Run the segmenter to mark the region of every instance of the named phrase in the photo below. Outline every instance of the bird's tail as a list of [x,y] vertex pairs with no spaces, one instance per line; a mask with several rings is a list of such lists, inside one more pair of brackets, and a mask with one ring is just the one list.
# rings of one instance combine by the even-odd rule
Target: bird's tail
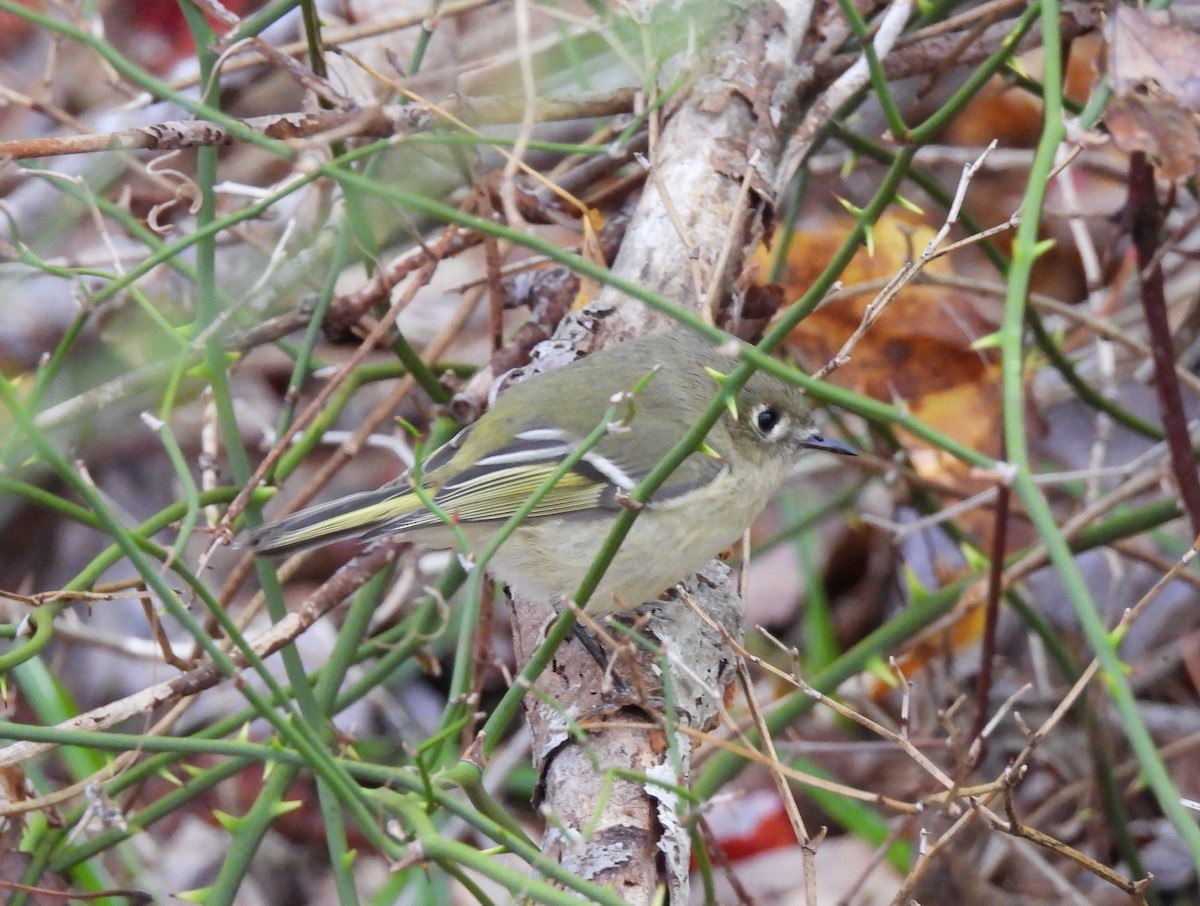
[[420,500],[408,487],[390,485],[376,490],[357,493],[299,511],[280,520],[251,530],[246,537],[245,546],[262,555],[283,555],[349,538],[361,536],[422,507]]

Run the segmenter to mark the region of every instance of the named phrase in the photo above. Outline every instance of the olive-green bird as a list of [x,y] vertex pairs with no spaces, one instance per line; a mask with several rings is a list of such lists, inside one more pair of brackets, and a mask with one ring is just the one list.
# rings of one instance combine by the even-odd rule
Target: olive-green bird
[[[488,566],[496,578],[526,596],[565,601],[577,591],[629,494],[683,436],[721,389],[715,376],[730,371],[737,362],[698,334],[680,332],[650,335],[605,348],[567,366],[510,386],[481,418],[427,457],[421,467],[421,487],[464,534],[473,553],[478,553],[500,527],[601,422],[616,396],[645,383],[629,405],[630,419],[619,422],[565,474],[502,545]],[[585,610],[594,615],[628,609],[655,598],[740,537],[808,449],[854,455],[852,450],[817,433],[801,391],[768,374],[756,372],[709,431],[703,447],[689,455],[643,507]],[[367,541],[400,533],[434,546],[455,547],[454,532],[424,505],[403,478],[376,490],[358,493],[302,511],[250,532],[249,547],[274,556],[356,535]]]

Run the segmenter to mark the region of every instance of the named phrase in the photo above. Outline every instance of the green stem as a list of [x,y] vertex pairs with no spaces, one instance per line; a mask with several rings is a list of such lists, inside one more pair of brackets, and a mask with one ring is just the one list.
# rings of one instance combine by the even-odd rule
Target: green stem
[[1024,363],[1022,344],[1026,302],[1037,251],[1040,216],[1056,150],[1065,135],[1061,102],[1062,80],[1057,2],[1044,0],[1035,8],[1040,12],[1044,35],[1045,123],[1031,169],[1014,248],[1001,334],[1004,435],[1008,457],[1016,468],[1014,487],[1057,570],[1087,642],[1102,669],[1101,676],[1119,716],[1122,728],[1162,811],[1175,828],[1195,862],[1200,865],[1200,832],[1193,813],[1182,805],[1179,789],[1172,779],[1142,718],[1114,639],[1103,622],[1068,545],[1040,488],[1035,484],[1030,468],[1025,426]]

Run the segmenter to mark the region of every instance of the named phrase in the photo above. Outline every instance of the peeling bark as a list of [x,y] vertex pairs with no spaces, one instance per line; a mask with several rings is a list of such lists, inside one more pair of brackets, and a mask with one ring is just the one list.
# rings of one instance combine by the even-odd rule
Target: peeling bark
[[[674,727],[708,728],[717,718],[726,688],[733,680],[734,658],[719,632],[678,598],[646,606],[647,622],[641,631],[667,648],[665,659],[639,653],[633,668],[622,659],[615,667],[630,685],[644,680],[648,697],[663,699],[661,671],[668,671],[675,711],[666,720],[654,706],[635,704],[605,715],[602,671],[576,641],[563,646],[527,701],[543,809],[549,826],[542,848],[585,878],[612,887],[630,903],[651,903],[661,888],[675,905],[688,902],[689,837],[681,804],[664,784],[687,785],[691,764],[692,740]],[[678,105],[651,151],[651,172],[612,271],[699,312],[711,299],[726,302],[747,250],[758,240],[772,213],[771,187],[783,143],[779,131],[796,113],[799,74],[812,69],[797,65],[812,6],[803,2],[757,2],[704,56],[713,62]],[[668,317],[607,287],[593,304],[566,320],[552,341],[539,347],[533,371],[607,343],[674,326]],[[715,560],[683,586],[712,619],[740,638],[742,607],[728,569]],[[541,641],[555,614],[552,602],[514,601],[518,661],[523,663]],[[587,733],[571,734],[568,720],[589,716]],[[629,727],[633,720],[654,729]]]

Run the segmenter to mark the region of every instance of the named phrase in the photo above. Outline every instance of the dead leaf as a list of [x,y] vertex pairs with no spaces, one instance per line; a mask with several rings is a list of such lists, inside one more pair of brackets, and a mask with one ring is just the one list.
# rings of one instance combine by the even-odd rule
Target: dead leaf
[[1113,93],[1104,120],[1116,146],[1127,153],[1142,151],[1154,160],[1160,176],[1174,182],[1200,173],[1200,48],[1200,34],[1171,24],[1168,15],[1118,5],[1107,23],[1106,34],[1109,44],[1107,70]]
[[[994,352],[974,350],[971,343],[995,329],[970,294],[931,283],[910,283],[895,298],[852,351],[849,363],[830,374],[829,381],[876,399],[901,406],[923,422],[963,444],[995,458],[1002,453],[1000,367]],[[887,215],[876,224],[873,256],[861,249],[843,273],[843,295],[820,306],[789,334],[787,348],[808,370],[816,370],[835,356],[863,319],[864,313],[883,283],[925,248],[935,231],[905,215]],[[847,216],[817,229],[796,232],[789,247],[781,283],[785,298],[795,299],[808,287],[853,225]],[[991,480],[975,476],[964,463],[904,431],[898,435],[918,473],[939,487],[955,489],[954,502],[988,488]],[[986,507],[963,514],[956,521],[983,544],[989,543],[995,519]],[[929,261],[925,274],[949,276],[955,273],[952,257]],[[758,273],[766,273],[771,251],[760,248],[753,257]]]
[[[937,412],[934,400],[961,397],[973,419],[938,416],[939,428],[989,454],[996,454],[997,374],[990,355],[971,349],[972,342],[994,329],[968,294],[929,284],[912,283],[901,291],[852,352],[850,361],[832,374],[831,381],[882,401],[900,404],[918,413],[924,405]],[[792,332],[786,345],[805,367],[815,371],[832,358],[861,323],[866,309],[883,283],[926,246],[935,233],[931,228],[899,215],[882,217],[875,227],[874,255],[860,249],[843,274],[844,295],[819,307]],[[789,248],[781,281],[785,298],[797,298],[813,280],[852,227],[852,220],[845,218],[822,229],[796,232]],[[926,265],[926,274],[951,276],[954,267],[950,258],[938,258]],[[753,257],[764,274],[771,251],[761,248]]]

